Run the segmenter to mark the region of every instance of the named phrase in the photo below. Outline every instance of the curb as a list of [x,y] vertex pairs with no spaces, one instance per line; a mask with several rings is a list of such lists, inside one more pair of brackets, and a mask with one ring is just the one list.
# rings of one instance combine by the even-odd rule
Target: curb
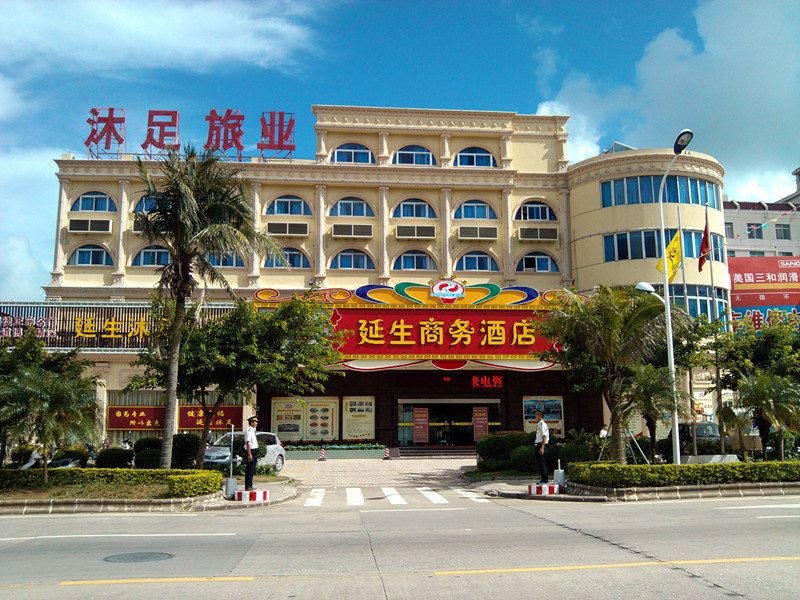
[[[297,498],[299,494],[296,488],[292,492],[280,498],[266,502],[252,502],[244,503],[226,499],[224,504],[202,504],[192,507],[190,510],[197,512],[222,511],[229,510],[240,510],[245,509],[260,508],[283,503]],[[219,496],[222,497],[222,491]]]
[[644,488],[606,488],[568,482],[566,488],[568,493],[576,494],[576,497],[587,496],[604,496],[610,501],[627,501],[668,500],[745,497],[757,497],[795,495],[800,494],[800,482],[765,482],[683,486],[656,487]]
[[0,501],[0,515],[64,514],[118,513],[133,512],[184,512],[193,510],[195,505],[222,497],[222,490],[211,494],[187,498],[161,499],[61,499],[39,500],[20,500]]
[[609,502],[609,497],[601,495],[571,495],[567,494],[547,495],[532,495],[525,492],[510,492],[506,491],[489,489],[484,491],[484,494],[491,497],[501,497],[522,499],[540,501],[569,502]]

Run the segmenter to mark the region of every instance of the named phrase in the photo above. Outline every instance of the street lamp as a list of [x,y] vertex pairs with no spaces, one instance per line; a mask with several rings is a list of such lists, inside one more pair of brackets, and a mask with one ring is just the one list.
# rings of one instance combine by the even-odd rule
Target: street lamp
[[693,131],[684,128],[676,137],[673,148],[674,155],[661,179],[658,198],[660,214],[660,228],[662,243],[662,263],[664,279],[663,299],[665,307],[666,335],[668,365],[673,394],[672,437],[673,463],[680,466],[680,455],[678,409],[676,398],[676,373],[675,368],[671,313],[670,308],[669,275],[667,260],[667,243],[664,218],[664,190],[667,177],[678,157],[689,144],[693,137]]

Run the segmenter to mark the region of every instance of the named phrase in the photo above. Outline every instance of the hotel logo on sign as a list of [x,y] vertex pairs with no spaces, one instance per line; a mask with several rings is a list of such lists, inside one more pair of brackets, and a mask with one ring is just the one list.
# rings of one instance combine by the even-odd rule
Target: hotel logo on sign
[[453,304],[456,300],[465,296],[465,288],[461,283],[451,280],[439,280],[431,286],[431,296],[438,298],[443,304]]

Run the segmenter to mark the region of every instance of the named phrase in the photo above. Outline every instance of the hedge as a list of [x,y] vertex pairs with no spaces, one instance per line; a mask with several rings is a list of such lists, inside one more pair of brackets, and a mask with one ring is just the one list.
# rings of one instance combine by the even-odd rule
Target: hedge
[[156,469],[160,467],[161,449],[153,448],[146,448],[135,453],[134,464],[137,469]]
[[89,457],[88,449],[83,444],[77,444],[60,449],[53,455],[52,460],[72,459],[76,459],[80,461],[80,467],[86,467]]
[[190,497],[211,494],[220,490],[222,485],[222,472],[209,470],[196,472],[189,474],[170,475],[167,477],[168,493],[169,497]]
[[[99,482],[112,483],[122,485],[142,485],[167,484],[169,476],[179,474],[214,473],[214,477],[221,481],[221,474],[210,471],[184,471],[153,469],[148,469],[78,468],[69,469],[49,469],[48,474],[48,483],[54,486],[80,484],[87,484]],[[43,472],[41,468],[23,470],[13,469],[0,469],[0,489],[25,488],[34,488],[43,485]]]
[[532,446],[535,438],[531,435],[523,432],[516,432],[503,434],[491,434],[482,438],[477,444],[478,468],[485,471],[494,471],[505,470],[514,468],[511,458],[511,453],[520,446]]
[[162,447],[163,443],[162,439],[157,437],[144,437],[139,439],[134,443],[133,450],[137,454],[145,450],[150,450],[155,449],[160,451]]
[[567,469],[568,479],[572,482],[601,487],[615,488],[708,485],[747,482],[767,482],[800,481],[800,461],[771,461],[764,462],[676,465],[624,465],[612,462],[601,462],[571,463]]
[[204,445],[201,440],[199,435],[193,433],[173,434],[172,461],[170,466],[174,469],[191,469],[195,466],[197,457],[201,446]]
[[95,465],[99,468],[112,468],[122,469],[130,467],[133,463],[134,457],[134,451],[121,448],[112,447],[100,451],[95,460]]
[[524,446],[519,446],[512,451],[510,455],[510,461],[514,469],[526,472],[532,472],[537,469],[537,463],[536,456],[537,450],[534,446],[526,445]]

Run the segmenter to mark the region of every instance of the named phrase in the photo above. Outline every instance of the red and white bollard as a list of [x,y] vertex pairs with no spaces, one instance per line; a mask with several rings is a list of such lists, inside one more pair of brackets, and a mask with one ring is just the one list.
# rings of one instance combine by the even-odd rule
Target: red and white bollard
[[390,460],[390,452],[388,447],[385,447],[384,449],[383,456],[383,460]]
[[318,461],[326,461],[325,451],[325,447],[321,447],[319,456]]
[[555,495],[559,494],[560,490],[560,486],[556,484],[530,484],[528,487],[528,494],[536,496],[544,496]]
[[269,503],[269,490],[244,490],[238,489],[235,493],[235,500],[243,503],[256,502],[264,502]]

